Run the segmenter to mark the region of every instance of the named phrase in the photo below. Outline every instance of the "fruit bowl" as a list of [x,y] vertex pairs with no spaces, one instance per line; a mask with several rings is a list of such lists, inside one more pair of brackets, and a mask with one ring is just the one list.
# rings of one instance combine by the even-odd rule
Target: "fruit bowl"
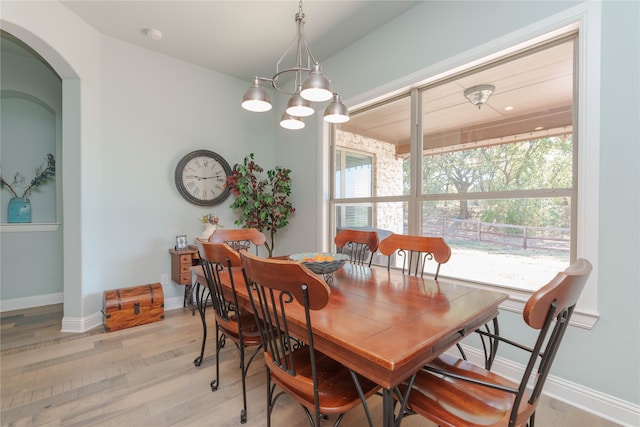
[[334,272],[343,266],[345,262],[349,259],[349,256],[344,254],[332,253],[306,252],[308,253],[302,253],[290,255],[290,260],[298,261],[302,263],[313,272],[317,274],[323,274],[325,279],[331,278],[333,272]]

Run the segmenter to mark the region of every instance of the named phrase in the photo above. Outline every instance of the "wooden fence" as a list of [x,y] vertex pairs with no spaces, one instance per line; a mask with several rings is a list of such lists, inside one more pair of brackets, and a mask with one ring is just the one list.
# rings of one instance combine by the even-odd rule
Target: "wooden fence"
[[570,229],[562,227],[552,227],[520,226],[516,225],[491,223],[474,220],[466,220],[444,217],[430,217],[423,220],[422,235],[440,236],[448,240],[468,241],[498,245],[509,247],[528,249],[536,249],[566,251],[570,251]]

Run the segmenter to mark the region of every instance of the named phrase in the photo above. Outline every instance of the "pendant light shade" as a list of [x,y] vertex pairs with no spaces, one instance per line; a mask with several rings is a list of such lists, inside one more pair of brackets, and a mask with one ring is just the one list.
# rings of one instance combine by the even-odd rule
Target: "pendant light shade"
[[331,123],[343,123],[349,121],[350,119],[347,107],[342,103],[340,96],[336,93],[334,93],[332,102],[328,105],[324,113],[324,120]]
[[272,106],[269,95],[267,93],[259,84],[259,79],[256,77],[253,84],[245,93],[243,97],[242,106],[246,110],[254,112],[263,112],[271,110]]
[[282,116],[280,123],[281,127],[291,130],[298,130],[304,128],[305,124],[302,118],[290,115],[285,112]]
[[289,99],[286,111],[289,115],[300,117],[306,117],[312,115],[314,111],[310,101],[306,100],[301,97],[299,91]]
[[326,101],[332,98],[333,94],[330,82],[321,70],[321,66],[317,63],[315,63],[310,74],[304,82],[300,94],[302,98],[314,102],[321,102]]

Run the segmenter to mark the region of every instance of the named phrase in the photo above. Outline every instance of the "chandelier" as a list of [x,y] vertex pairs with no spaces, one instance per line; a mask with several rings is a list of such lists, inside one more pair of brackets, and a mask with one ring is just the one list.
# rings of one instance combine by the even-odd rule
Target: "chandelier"
[[[315,112],[312,102],[323,102],[331,100],[324,112],[324,120],[331,123],[343,123],[349,120],[348,110],[341,100],[340,96],[332,90],[330,81],[322,72],[321,66],[312,54],[304,36],[304,15],[302,7],[302,1],[299,2],[299,10],[295,17],[297,34],[278,61],[276,65],[276,73],[271,77],[254,77],[253,83],[243,96],[242,107],[248,111],[257,112],[263,112],[271,110],[272,106],[268,93],[260,86],[260,82],[269,82],[274,89],[280,92],[291,96],[280,122],[281,126],[288,129],[303,129],[305,125],[303,118],[311,115]],[[295,45],[295,64],[287,67],[282,67],[282,61]],[[283,86],[287,83],[292,84],[292,88],[287,89]],[[293,74],[293,79],[283,79]],[[304,74],[306,78],[302,80]]]

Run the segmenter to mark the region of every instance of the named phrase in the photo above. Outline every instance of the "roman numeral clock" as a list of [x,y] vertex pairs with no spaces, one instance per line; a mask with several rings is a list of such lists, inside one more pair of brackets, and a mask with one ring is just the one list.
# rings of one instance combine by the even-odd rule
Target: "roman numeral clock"
[[179,192],[185,200],[196,205],[203,206],[214,206],[224,201],[230,195],[230,189],[227,184],[226,177],[231,175],[231,169],[228,163],[223,157],[216,153],[208,150],[196,150],[186,155],[178,162],[175,172],[175,184]]

